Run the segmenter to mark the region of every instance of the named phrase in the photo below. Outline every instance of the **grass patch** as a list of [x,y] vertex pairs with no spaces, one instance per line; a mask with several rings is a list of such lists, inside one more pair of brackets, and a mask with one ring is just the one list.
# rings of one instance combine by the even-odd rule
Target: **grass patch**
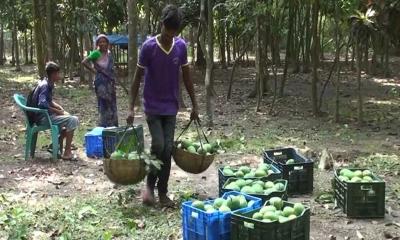
[[[125,197],[120,194],[109,197],[102,195],[96,195],[68,198],[70,199],[59,197],[44,199],[27,199],[15,201],[12,195],[0,195],[0,238],[11,239],[51,239],[62,239],[64,240],[81,239],[167,239],[172,236],[178,237],[180,230],[180,218],[179,210],[161,212],[157,209],[144,207],[139,201],[131,200],[128,202],[120,200]],[[48,236],[44,238],[39,238],[34,235]]]
[[370,168],[376,171],[383,172],[387,172],[400,171],[400,156],[395,154],[390,154],[374,153],[372,154],[358,157],[355,161],[356,166]]

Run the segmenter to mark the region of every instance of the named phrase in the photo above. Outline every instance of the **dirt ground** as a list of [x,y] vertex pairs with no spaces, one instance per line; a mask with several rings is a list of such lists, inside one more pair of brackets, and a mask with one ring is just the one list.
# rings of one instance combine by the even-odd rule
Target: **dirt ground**
[[[311,240],[334,239],[366,239],[400,239],[400,182],[399,178],[400,164],[400,80],[397,72],[393,78],[368,77],[364,80],[365,112],[366,125],[359,126],[356,122],[356,82],[353,77],[344,78],[341,87],[341,123],[335,123],[332,117],[334,106],[334,86],[329,83],[321,110],[327,113],[322,118],[314,118],[310,110],[309,83],[309,74],[291,74],[287,85],[286,96],[278,100],[272,114],[268,114],[272,100],[272,94],[268,93],[264,98],[261,112],[255,113],[256,100],[246,97],[254,85],[254,68],[240,68],[235,75],[235,82],[231,101],[226,100],[228,70],[216,69],[216,95],[215,125],[207,130],[211,138],[218,138],[227,143],[226,152],[217,156],[216,160],[205,173],[194,175],[186,173],[173,164],[170,182],[170,196],[178,201],[183,192],[194,192],[201,198],[216,197],[218,190],[218,181],[217,168],[222,165],[256,164],[262,161],[261,154],[263,149],[293,146],[315,161],[314,194],[290,199],[303,202],[311,207]],[[36,158],[27,162],[23,161],[24,127],[24,118],[13,102],[11,96],[16,92],[28,92],[27,78],[32,84],[32,78],[29,74],[30,68],[26,68],[24,74],[10,73],[9,68],[0,69],[0,107],[0,188],[2,193],[24,203],[35,202],[45,203],[56,197],[61,197],[68,201],[78,197],[104,196],[109,198],[128,191],[128,187],[115,186],[104,176],[101,159],[90,159],[85,157],[82,134],[95,125],[96,120],[95,95],[86,87],[82,87],[78,90],[72,86],[65,85],[55,92],[56,101],[62,103],[70,113],[78,115],[81,120],[80,132],[76,136],[75,144],[79,147],[77,155],[82,159],[78,162],[50,161],[50,155],[41,149],[41,145],[49,143],[40,140]],[[319,194],[331,190],[332,169],[326,171],[317,169],[322,150],[329,152],[334,167],[351,165],[368,166],[386,180],[386,214],[384,219],[349,219],[337,208],[332,204],[321,204],[314,201]],[[181,227],[177,219],[178,224],[172,225],[165,233],[156,236],[160,239],[181,239]],[[201,71],[194,71],[197,95],[203,113],[204,109],[204,89],[201,83]],[[140,238],[121,236],[114,239],[155,239],[146,233],[155,229],[148,220],[146,226],[138,226]],[[127,96],[120,90],[118,99],[120,123],[127,116]],[[145,147],[149,147],[149,135],[143,114],[139,113],[135,121],[145,127]],[[189,112],[185,108],[178,116],[178,124],[181,128],[188,120]],[[139,204],[139,186],[134,186],[133,202]],[[171,210],[161,210],[179,219],[179,209]],[[392,69],[399,69],[400,59],[393,59]],[[0,239],[7,239],[6,234],[3,238],[0,223]],[[29,233],[29,239],[41,239]],[[321,72],[322,80],[327,74],[325,70]],[[185,93],[185,102],[189,105],[188,98]],[[71,239],[83,239],[76,235]],[[56,239],[52,235],[47,239]]]

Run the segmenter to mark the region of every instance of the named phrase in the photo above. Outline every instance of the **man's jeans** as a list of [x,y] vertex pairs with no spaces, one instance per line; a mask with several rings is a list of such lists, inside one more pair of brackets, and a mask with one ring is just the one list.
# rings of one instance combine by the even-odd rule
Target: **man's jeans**
[[153,192],[157,181],[158,194],[163,195],[167,194],[168,190],[168,182],[170,173],[171,165],[171,157],[173,148],[174,140],[174,135],[176,120],[176,116],[147,115],[146,119],[152,139],[151,146],[151,153],[157,156],[157,158],[163,162],[161,170],[156,173],[149,173],[147,177],[147,185]]

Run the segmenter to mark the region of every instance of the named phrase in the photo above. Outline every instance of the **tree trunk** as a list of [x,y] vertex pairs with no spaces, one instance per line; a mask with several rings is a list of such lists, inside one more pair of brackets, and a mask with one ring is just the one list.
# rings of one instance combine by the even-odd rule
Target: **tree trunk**
[[28,44],[27,29],[25,29],[24,34],[24,50],[25,60],[25,64],[26,66],[29,62]]
[[[128,48],[128,77],[129,81],[133,81],[137,63],[138,59],[137,46],[137,37],[136,39],[137,31],[137,27],[138,23],[137,16],[138,13],[137,8],[137,0],[128,0],[127,4],[128,14],[128,33],[129,37]],[[136,106],[140,106],[140,98],[138,97],[137,96],[135,104]]]
[[145,26],[144,30],[143,43],[146,40],[148,35],[151,35],[151,23],[150,18],[151,16],[150,1],[144,1],[145,17]]
[[298,5],[295,7],[294,22],[294,28],[293,35],[294,33],[292,48],[293,55],[292,59],[293,67],[293,73],[299,73],[300,71],[300,50],[301,44],[300,33],[300,29],[303,30],[301,22],[301,12]]
[[263,83],[264,76],[263,71],[262,46],[261,26],[261,22],[260,16],[257,16],[256,19],[256,47],[255,45],[256,53],[255,65],[256,69],[256,87],[257,101],[256,112],[259,112],[260,110],[263,92],[264,88]]
[[200,41],[198,38],[197,43],[197,47],[196,51],[197,49],[196,58],[196,66],[203,67],[205,66],[206,62],[204,55],[204,53],[202,47],[200,43]]
[[[207,125],[211,126],[213,125],[214,105],[214,91],[213,86],[214,82],[213,77],[214,50],[214,35],[213,12],[213,0],[201,0],[200,17],[200,21],[203,28],[202,42],[204,46],[207,41],[207,48],[205,47],[202,49],[206,50],[206,72],[205,77],[206,99],[206,107],[207,121]],[[207,19],[206,16],[206,2],[207,4]]]
[[21,71],[20,61],[19,57],[20,53],[18,37],[17,22],[16,10],[14,6],[14,16],[13,33],[13,37],[14,47],[15,55],[16,71]]
[[365,45],[364,50],[365,51],[364,56],[364,63],[365,71],[368,75],[369,73],[369,40],[368,40]]
[[194,65],[195,61],[195,44],[194,31],[194,27],[192,26],[190,27],[189,36],[190,46],[191,52],[190,50],[191,54],[191,64]]
[[4,27],[3,23],[0,23],[0,65],[4,65],[4,58],[3,60],[4,52]]
[[30,63],[33,64],[34,47],[33,38],[33,28],[31,28],[30,31]]
[[312,80],[311,89],[312,109],[315,116],[319,116],[318,105],[318,66],[319,60],[318,47],[319,43],[318,28],[319,2],[319,0],[315,0],[313,4],[313,7],[312,12],[313,10],[312,19],[312,34],[313,38],[312,45],[312,55],[311,53],[312,61]]
[[230,65],[232,60],[231,55],[231,50],[229,38],[229,34],[227,33],[226,39],[226,43],[227,59],[227,64]]
[[226,55],[225,32],[225,24],[224,22],[220,22],[219,41],[220,51],[220,59],[222,66],[222,68],[226,68]]
[[285,84],[286,84],[288,68],[291,61],[292,54],[291,49],[292,51],[293,34],[294,14],[294,9],[292,6],[293,0],[289,0],[289,27],[287,35],[286,47],[285,58],[285,63],[283,76],[280,87],[279,93],[280,97],[283,97],[284,93]]
[[41,25],[41,15],[39,9],[39,0],[33,0],[33,18],[34,24],[35,38],[36,54],[38,70],[38,75],[39,73],[40,78],[43,78],[45,74],[45,61],[43,56],[42,41],[41,36],[42,32]]
[[363,103],[362,88],[361,73],[362,57],[362,53],[359,41],[357,38],[357,42],[355,46],[355,51],[357,63],[356,66],[357,70],[357,74],[358,92],[358,120],[359,124],[362,124],[363,120]]
[[234,60],[230,76],[229,85],[227,95],[227,100],[230,100],[232,91],[233,84],[234,78],[235,69],[236,69],[238,62],[239,64],[239,59],[246,53],[249,48],[251,44],[250,43],[252,42],[250,38],[246,43],[246,44],[243,49],[239,57]]
[[324,15],[323,12],[321,12],[320,17],[320,26],[319,24],[320,31],[319,29],[320,36],[319,46],[318,50],[320,55],[320,59],[323,60],[324,58],[324,40],[324,33],[325,29],[326,19],[324,19]]
[[337,79],[335,89],[335,122],[339,124],[340,118],[340,68],[340,35],[339,37],[340,29],[340,18],[339,7],[336,3],[335,6],[335,45],[336,49],[335,56],[335,61],[337,64],[336,68],[337,67],[336,71]]
[[[14,29],[14,26],[11,32],[11,39],[12,37],[11,46],[11,66],[15,66],[15,33],[13,29]],[[15,25],[14,23],[13,25]]]
[[54,61],[55,54],[54,52],[55,48],[54,34],[54,30],[53,5],[53,0],[46,0],[46,28],[47,48],[47,60],[50,61]]
[[306,6],[305,23],[305,37],[305,54],[303,60],[304,63],[303,72],[306,73],[310,72],[310,62],[311,36],[311,30],[310,23],[311,13],[310,15],[311,9],[311,4],[309,3],[308,2]]

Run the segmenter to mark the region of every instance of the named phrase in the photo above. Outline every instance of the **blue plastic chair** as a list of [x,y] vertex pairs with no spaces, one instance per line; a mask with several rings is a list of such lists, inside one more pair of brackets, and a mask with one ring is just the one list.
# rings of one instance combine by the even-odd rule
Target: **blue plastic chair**
[[[51,130],[52,150],[52,157],[54,160],[58,160],[59,144],[58,138],[59,136],[59,129],[57,125],[52,125],[48,110],[44,109],[34,108],[26,106],[26,100],[24,96],[20,94],[14,94],[14,99],[16,103],[19,107],[25,114],[26,126],[26,133],[25,156],[25,160],[28,160],[30,156],[33,158],[35,154],[36,145],[37,141],[38,133],[42,131]],[[47,119],[49,124],[45,125],[30,124],[28,117],[28,112],[41,113],[45,115]]]

